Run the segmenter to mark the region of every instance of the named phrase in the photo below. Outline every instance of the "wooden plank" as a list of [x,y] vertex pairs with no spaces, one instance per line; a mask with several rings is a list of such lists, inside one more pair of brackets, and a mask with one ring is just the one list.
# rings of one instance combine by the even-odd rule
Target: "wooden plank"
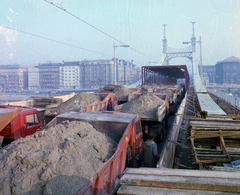
[[220,146],[223,152],[223,154],[227,155],[230,160],[231,158],[226,148],[225,143],[223,137],[224,136],[220,136]]
[[199,177],[214,178],[233,179],[239,179],[240,181],[240,177],[239,173],[234,173],[218,171],[200,170],[191,170],[177,169],[159,168],[146,168],[140,167],[142,168],[127,168],[124,170],[124,174],[128,174],[145,175],[165,176],[188,176]]
[[225,123],[230,123],[228,122],[235,123],[240,123],[240,120],[223,120],[225,119],[216,120],[217,117],[208,119],[200,118],[190,118],[190,123],[195,125],[195,124],[199,122],[204,123],[208,123],[206,122],[212,123],[210,122]]
[[[205,194],[212,195],[218,195],[223,193],[219,191],[213,191],[197,190],[179,189],[160,188],[152,187],[135,186],[127,185],[121,185],[117,192],[117,195],[168,195],[166,194],[173,195],[184,195],[201,195]],[[235,195],[240,193],[227,192],[224,192],[224,195]]]
[[229,167],[219,166],[211,166],[211,170],[221,171],[236,172],[240,172],[240,169],[238,168]]
[[240,180],[238,179],[227,179],[217,178],[203,177],[181,176],[168,176],[160,177],[162,176],[142,175],[126,174],[121,178],[120,183],[123,184],[141,186],[152,187],[175,188],[183,189],[202,190],[216,191],[227,192],[240,192]]
[[[209,132],[205,131],[207,132],[203,132],[195,133],[197,132],[192,133],[190,137],[197,139],[210,138],[219,137],[220,135],[220,133],[218,132]],[[240,133],[239,131],[237,132],[222,132],[221,135],[222,136],[225,138],[235,138],[240,137]]]
[[191,130],[199,131],[203,130],[201,131],[217,131],[221,130],[228,131],[234,131],[232,130],[236,131],[240,131],[240,127],[236,126],[235,127],[233,126],[221,126],[215,127],[217,126],[211,126],[208,125],[204,126],[193,126],[192,125]]

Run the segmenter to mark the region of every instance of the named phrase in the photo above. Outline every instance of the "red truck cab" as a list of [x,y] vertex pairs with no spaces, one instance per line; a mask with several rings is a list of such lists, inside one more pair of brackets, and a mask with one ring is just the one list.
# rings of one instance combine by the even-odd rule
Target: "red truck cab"
[[0,108],[0,118],[4,116],[4,115],[12,112],[16,110],[16,109],[20,109],[20,112],[7,124],[2,128],[4,129],[0,129],[0,138],[1,136],[3,140],[2,142],[2,146],[4,146],[15,140],[16,140],[22,137],[23,138],[34,133],[43,126],[43,124],[40,116],[37,110],[36,109],[28,108]]

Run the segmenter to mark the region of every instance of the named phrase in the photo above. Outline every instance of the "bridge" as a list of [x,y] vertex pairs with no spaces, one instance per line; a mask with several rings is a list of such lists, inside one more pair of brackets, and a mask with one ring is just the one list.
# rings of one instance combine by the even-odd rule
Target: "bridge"
[[[192,85],[196,94],[202,111],[205,111],[210,114],[226,114],[215,102],[210,96],[207,91],[202,82],[201,77],[202,73],[201,72],[202,68],[201,45],[201,36],[199,41],[196,41],[194,26],[194,22],[192,22],[192,34],[191,41],[189,42],[183,42],[183,44],[191,44],[191,46],[185,48],[179,49],[175,49],[167,47],[166,28],[166,24],[162,25],[164,26],[164,35],[162,40],[163,44],[163,56],[160,62],[161,65],[169,65],[170,61],[172,59],[181,57],[186,58],[191,61],[192,65],[192,71],[191,75],[192,79]],[[196,53],[196,43],[200,43],[200,61],[199,63],[197,62]],[[198,63],[200,68],[199,72]]]
[[[186,66],[178,65],[169,65],[171,60],[175,58],[182,57],[189,59],[192,63],[192,78],[191,87],[187,88],[187,92],[176,113],[174,121],[160,154],[159,169],[134,169],[128,168],[121,180],[122,185],[117,194],[239,194],[240,190],[239,186],[240,148],[240,131],[239,127],[240,123],[239,109],[240,99],[226,94],[207,89],[203,84],[201,78],[201,67],[199,72],[196,54],[196,38],[194,32],[194,21],[193,24],[193,35],[190,42],[191,46],[187,48],[174,50],[167,47],[166,31],[164,23],[163,54],[158,66],[148,66],[142,67],[142,83],[147,85],[163,83],[168,79],[168,84],[176,75],[179,78],[185,78],[185,84],[188,83],[188,71],[185,70]],[[220,101],[224,101],[228,108],[232,106],[236,112],[231,114],[220,105]],[[200,59],[200,68],[201,66],[201,57]],[[183,169],[188,169],[188,171],[182,170]]]

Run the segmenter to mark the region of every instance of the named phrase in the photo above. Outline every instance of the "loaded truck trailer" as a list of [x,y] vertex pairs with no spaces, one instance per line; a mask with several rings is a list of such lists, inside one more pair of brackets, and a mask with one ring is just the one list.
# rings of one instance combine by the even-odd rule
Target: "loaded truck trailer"
[[[0,176],[0,194],[71,194],[86,195],[115,194],[120,185],[120,179],[126,167],[134,167],[139,164],[134,162],[141,158],[140,157],[142,150],[142,132],[140,119],[137,115],[121,113],[111,111],[101,112],[82,112],[72,111],[57,116],[48,124],[39,131],[25,139],[21,140],[16,140],[16,142],[8,145],[0,153],[2,178]],[[9,181],[10,177],[9,173],[11,173],[11,181]],[[100,143],[102,139],[105,143]],[[105,146],[109,148],[105,151]]]
[[[170,104],[169,95],[166,93],[152,92],[153,94],[161,99],[165,102],[164,104],[166,108],[165,121],[165,127],[169,126],[168,125],[168,120],[170,112]],[[134,99],[142,94],[141,92],[135,92],[131,94],[129,94],[128,99],[128,101],[130,101]],[[117,110],[117,107],[116,108]]]
[[44,115],[45,118],[47,123],[51,121],[53,118],[62,113],[74,110],[78,110],[82,112],[104,111],[113,111],[115,106],[116,105],[117,105],[116,95],[114,93],[108,92],[110,93],[104,92],[100,92],[102,93],[78,93],[80,94],[74,96],[66,101],[61,103],[62,104],[54,104],[46,106],[46,109]]
[[136,114],[140,116],[141,122],[141,126],[143,127],[147,126],[148,128],[148,133],[152,133],[155,134],[155,141],[160,141],[162,140],[165,133],[166,124],[168,121],[168,101],[160,99],[163,97],[159,94],[154,94],[150,92],[145,92],[135,96],[131,94],[132,100],[129,101],[123,104],[116,106],[115,105],[115,110],[119,112]]
[[78,195],[93,194],[114,194],[119,187],[119,182],[125,168],[128,167],[138,167],[138,160],[140,160],[140,155],[142,151],[142,133],[141,122],[139,116],[131,114],[120,113],[116,112],[107,111],[103,112],[70,112],[59,115],[54,118],[44,129],[56,126],[57,124],[67,120],[70,121],[82,121],[86,122],[90,124],[98,131],[103,133],[107,135],[117,143],[117,147],[115,152],[111,158],[107,161],[102,169],[94,175],[92,177],[89,182],[80,189],[77,193]]

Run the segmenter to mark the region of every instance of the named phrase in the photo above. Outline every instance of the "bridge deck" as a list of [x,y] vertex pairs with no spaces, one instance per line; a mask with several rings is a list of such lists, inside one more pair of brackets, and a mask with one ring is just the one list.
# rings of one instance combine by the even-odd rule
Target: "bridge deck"
[[197,95],[201,110],[203,111],[207,111],[209,115],[210,114],[218,114],[216,115],[227,114],[221,109],[222,108],[215,103],[215,102],[210,96],[207,92],[207,91],[202,83],[200,76],[197,74],[195,74],[194,77],[194,88]]
[[216,115],[226,114],[214,101],[210,96],[210,95],[206,93],[206,94],[197,93],[198,100],[202,111],[207,111],[209,115],[210,114],[218,114]]

